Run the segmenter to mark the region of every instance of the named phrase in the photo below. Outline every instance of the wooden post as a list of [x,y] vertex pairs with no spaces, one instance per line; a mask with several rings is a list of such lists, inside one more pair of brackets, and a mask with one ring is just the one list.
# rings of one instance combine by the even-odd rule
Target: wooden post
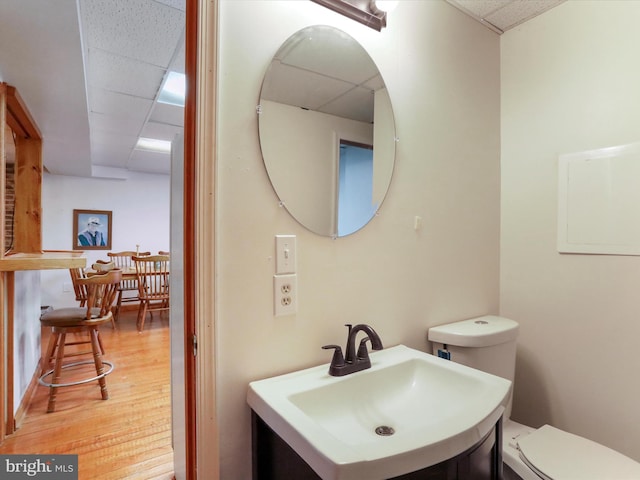
[[[5,293],[7,272],[0,272],[0,305],[4,306],[0,309],[0,386],[2,386],[2,392],[0,395],[0,445],[5,440],[5,417],[7,394],[5,390],[7,365],[12,363],[7,361],[7,355],[5,347],[5,330],[6,320],[4,307],[6,300]],[[6,83],[0,83],[0,188],[3,197],[0,202],[0,217],[2,220],[2,229],[0,229],[0,257],[4,257],[5,251],[5,229],[4,225],[5,215],[5,204],[4,197],[6,188],[5,184],[6,166],[5,150],[6,100]]]
[[[2,147],[4,152],[4,131],[6,124],[12,130],[15,140],[15,192],[14,237],[12,252],[29,253],[41,253],[42,249],[41,191],[42,181],[42,136],[28,109],[15,88],[5,83],[0,83],[0,95],[3,99],[1,124],[3,142]],[[5,178],[5,171],[3,167],[0,189],[3,195],[6,189]],[[3,247],[1,255],[7,254],[3,231],[1,238]],[[3,201],[3,206],[0,210],[3,221],[6,214]]]
[[16,137],[15,200],[13,251],[24,253],[40,253],[42,249],[42,216],[41,201],[42,179],[42,167],[41,146],[42,142],[40,138],[26,138]]
[[[5,136],[9,127],[15,140],[15,162],[16,180],[13,251],[27,254],[42,253],[41,203],[42,171],[42,136],[35,122],[15,88],[0,81],[0,195],[0,217],[2,221],[2,228],[0,232],[0,260],[4,260],[7,254],[7,249],[4,226],[6,214],[5,198],[6,190],[6,153]],[[14,272],[3,270],[0,274],[0,348],[0,434],[0,443],[15,430],[13,393],[14,393],[13,325],[14,307]]]

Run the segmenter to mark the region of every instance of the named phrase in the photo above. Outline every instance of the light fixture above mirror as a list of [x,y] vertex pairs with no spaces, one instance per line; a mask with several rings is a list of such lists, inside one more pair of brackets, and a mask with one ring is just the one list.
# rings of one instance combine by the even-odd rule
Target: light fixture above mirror
[[398,3],[398,0],[370,0],[370,7],[373,12],[377,14],[385,14],[395,9]]
[[385,0],[311,0],[314,2],[324,6],[336,12],[348,17],[378,31],[382,31],[382,28],[386,27],[387,13],[396,7],[397,1]]

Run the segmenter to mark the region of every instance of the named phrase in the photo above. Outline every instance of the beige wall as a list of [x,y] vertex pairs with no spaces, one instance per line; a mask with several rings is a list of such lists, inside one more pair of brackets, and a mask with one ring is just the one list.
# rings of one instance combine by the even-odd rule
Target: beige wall
[[[433,325],[498,311],[499,248],[499,37],[444,2],[404,0],[391,15],[388,27],[381,34],[308,1],[221,1],[219,79],[220,93],[217,180],[217,344],[218,412],[221,442],[221,479],[250,479],[250,412],[245,401],[247,383],[254,380],[330,361],[330,355],[320,347],[329,343],[345,343],[347,322],[372,324],[388,347],[399,343],[427,351],[426,330]],[[330,24],[353,35],[373,57],[386,81],[395,112],[398,137],[397,162],[390,191],[377,217],[359,233],[336,240],[314,235],[295,222],[279,205],[261,161],[256,110],[262,78],[276,49],[295,31],[312,24]],[[299,305],[297,316],[273,317],[274,235],[297,234]],[[423,218],[423,230],[414,231],[414,216]]]
[[570,1],[501,36],[502,166],[501,313],[518,321],[521,327],[513,417],[531,425],[551,424],[602,443],[640,460],[640,411],[637,398],[640,394],[638,344],[640,340],[640,258],[636,256],[562,255],[557,252],[556,235],[558,155],[640,141],[640,58],[638,54],[640,1]]

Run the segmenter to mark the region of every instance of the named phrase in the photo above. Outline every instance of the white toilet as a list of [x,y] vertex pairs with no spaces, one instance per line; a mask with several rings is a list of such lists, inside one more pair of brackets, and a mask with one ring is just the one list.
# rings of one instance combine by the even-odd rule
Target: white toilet
[[[508,480],[514,479],[533,480],[545,479],[558,480],[640,480],[640,463],[600,444],[546,425],[538,429],[526,426],[510,420],[512,397],[511,392],[503,418],[503,452],[504,478]],[[433,344],[433,354],[514,381],[516,357],[516,342],[519,326],[516,321],[496,316],[485,316],[430,328],[428,332],[428,338]]]

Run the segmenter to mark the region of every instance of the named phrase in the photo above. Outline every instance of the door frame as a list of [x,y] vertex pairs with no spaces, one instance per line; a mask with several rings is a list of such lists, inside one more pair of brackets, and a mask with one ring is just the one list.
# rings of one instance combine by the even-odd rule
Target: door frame
[[[185,50],[185,69],[187,80],[187,95],[185,109],[184,259],[185,323],[185,367],[186,395],[185,399],[187,480],[204,479],[219,480],[219,448],[216,412],[215,323],[215,198],[218,29],[219,0],[187,0]],[[197,355],[191,354],[195,347]]]

